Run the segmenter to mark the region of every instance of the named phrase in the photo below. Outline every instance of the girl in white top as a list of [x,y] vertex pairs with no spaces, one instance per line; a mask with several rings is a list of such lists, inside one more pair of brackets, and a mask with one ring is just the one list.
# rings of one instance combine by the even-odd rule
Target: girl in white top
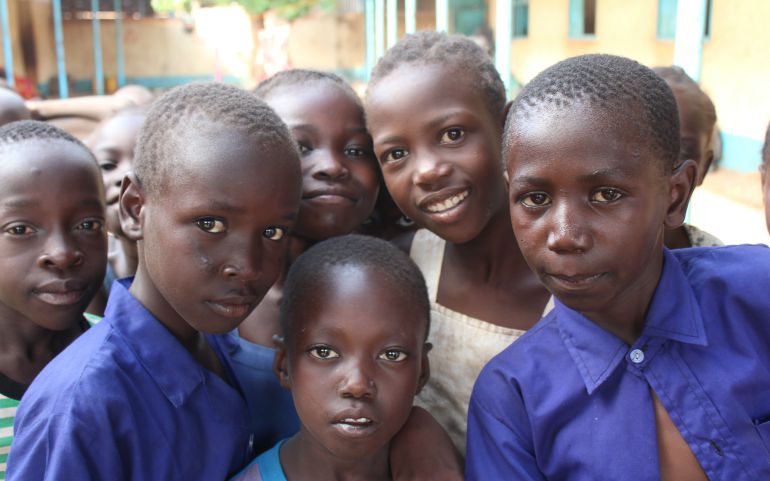
[[366,103],[367,120],[387,188],[399,208],[425,230],[398,240],[424,272],[432,302],[430,342],[435,346],[431,352],[431,379],[418,398],[447,430],[460,451],[464,454],[467,406],[472,386],[483,365],[541,318],[551,297],[522,258],[512,230],[500,155],[503,124],[507,107],[504,87],[488,55],[469,39],[431,32],[408,35],[386,53],[376,66],[369,84]]

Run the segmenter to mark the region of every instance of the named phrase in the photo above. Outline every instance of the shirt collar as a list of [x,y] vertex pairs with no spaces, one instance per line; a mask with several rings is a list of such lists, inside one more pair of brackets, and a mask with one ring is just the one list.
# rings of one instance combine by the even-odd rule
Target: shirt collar
[[[664,249],[663,270],[649,308],[643,332],[637,343],[643,342],[645,338],[658,338],[684,343],[704,346],[708,344],[700,309],[691,287],[677,259],[668,250]],[[624,342],[577,312],[569,308],[557,300],[554,310],[560,334],[583,379],[589,395],[596,390],[615,370],[630,349]]]
[[204,380],[203,367],[198,364],[191,355],[179,342],[129,291],[132,279],[128,278],[119,280],[113,283],[105,312],[104,322],[109,322],[126,342],[148,374],[167,398],[174,406],[179,407]]

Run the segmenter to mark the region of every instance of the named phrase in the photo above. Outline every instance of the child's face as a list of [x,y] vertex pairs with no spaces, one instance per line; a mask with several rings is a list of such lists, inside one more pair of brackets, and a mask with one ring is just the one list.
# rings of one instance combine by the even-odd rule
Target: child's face
[[131,292],[165,325],[177,335],[191,334],[191,330],[209,333],[229,332],[251,312],[278,277],[287,248],[287,231],[291,229],[298,209],[301,187],[296,152],[288,146],[267,148],[252,137],[211,123],[208,128],[200,127],[181,132],[180,148],[157,192],[145,193],[130,176],[125,178],[121,201],[121,218],[124,233],[139,243],[139,266]]
[[695,185],[700,185],[703,181],[713,160],[714,154],[711,142],[712,129],[705,128],[702,112],[698,110],[696,102],[691,98],[693,94],[684,89],[678,88],[672,88],[676,100],[680,121],[680,133],[681,139],[680,160],[690,159],[696,162],[698,175]]
[[366,129],[363,112],[359,105],[338,87],[324,82],[317,82],[309,87],[291,86],[279,88],[266,99],[268,103],[286,123],[300,147],[303,173],[303,195],[295,231],[297,235],[314,240],[320,240],[350,233],[364,222],[373,210],[379,188],[378,167],[373,155],[371,138]]
[[391,281],[375,271],[353,266],[335,266],[323,275],[329,282],[302,306],[295,309],[288,349],[281,349],[278,356],[279,375],[284,386],[291,389],[302,426],[303,435],[337,458],[353,460],[376,453],[387,446],[389,441],[401,428],[409,415],[414,397],[426,380],[428,373],[425,339],[427,322],[422,311],[394,290]]
[[101,169],[105,188],[106,206],[106,219],[108,231],[121,237],[118,202],[122,178],[130,171],[133,160],[136,143],[140,129],[145,117],[141,115],[120,115],[105,122],[96,133],[90,144]]
[[646,145],[649,141],[630,126],[631,122],[585,106],[574,106],[555,111],[535,112],[509,133],[510,146],[504,153],[509,181],[509,195],[512,225],[522,253],[543,284],[561,301],[591,318],[612,312],[644,311],[660,275],[664,230],[681,225],[695,170],[691,161],[671,177],[664,175],[660,162]]
[[0,167],[0,273],[0,315],[15,320],[26,319],[48,330],[64,330],[72,327],[80,320],[85,309],[101,285],[106,265],[106,234],[104,230],[104,204],[98,169],[83,148],[62,140],[22,141],[2,148]]
[[480,89],[465,75],[457,75],[457,70],[435,65],[417,68],[408,65],[398,69],[379,81],[368,94],[367,115],[376,153],[390,194],[401,210],[419,225],[454,243],[468,242],[478,236],[493,215],[505,206],[505,193],[499,158],[502,119],[492,115]]

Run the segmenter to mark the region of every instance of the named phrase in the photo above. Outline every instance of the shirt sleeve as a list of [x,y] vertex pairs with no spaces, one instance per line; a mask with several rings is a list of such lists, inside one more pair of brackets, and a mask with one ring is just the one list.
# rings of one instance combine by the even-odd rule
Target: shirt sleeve
[[[522,400],[509,386],[490,386],[492,376],[485,370],[476,382],[469,406],[467,436],[466,480],[471,481],[501,480],[522,481],[528,480],[547,481],[537,466],[530,434],[528,438],[524,433],[531,432]],[[505,417],[500,414],[505,412]]]
[[116,481],[124,479],[121,460],[113,438],[100,439],[95,435],[97,431],[86,423],[71,416],[58,414],[42,420],[37,423],[22,427],[14,437],[8,460],[7,481],[37,480],[46,481],[96,481],[108,479]]

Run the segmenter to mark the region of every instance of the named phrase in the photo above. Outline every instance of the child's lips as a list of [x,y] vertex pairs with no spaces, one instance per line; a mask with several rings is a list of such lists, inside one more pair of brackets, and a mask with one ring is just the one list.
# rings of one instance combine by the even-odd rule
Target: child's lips
[[355,417],[351,416],[346,416],[338,419],[332,423],[339,433],[348,437],[362,437],[370,435],[376,428],[377,423],[369,417],[365,416],[359,416]]
[[212,300],[204,302],[215,312],[224,317],[236,319],[243,318],[248,315],[256,304],[256,303],[253,299],[245,298],[226,298],[228,299]]
[[33,294],[40,300],[45,303],[54,306],[71,306],[79,303],[87,293],[87,283],[77,280],[67,280],[65,281],[52,281],[37,287],[33,290]]

